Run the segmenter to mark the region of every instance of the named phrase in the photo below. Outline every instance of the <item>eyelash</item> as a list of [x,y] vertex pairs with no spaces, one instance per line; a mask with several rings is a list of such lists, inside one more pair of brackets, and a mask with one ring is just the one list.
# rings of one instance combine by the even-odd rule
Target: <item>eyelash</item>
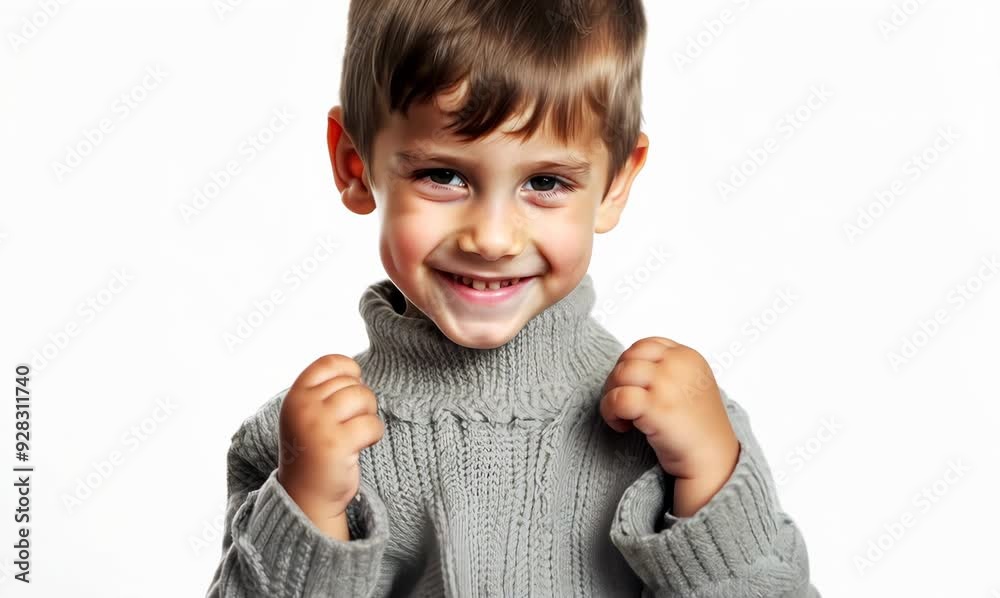
[[[535,175],[531,178],[552,178],[562,190],[533,191],[539,196],[545,199],[549,199],[554,197],[573,192],[576,188],[568,182],[561,178],[553,175]],[[455,170],[444,168],[437,168],[433,169],[423,169],[414,172],[411,176],[414,181],[425,179],[431,174],[436,173],[451,173],[462,178]],[[454,187],[450,185],[444,185],[428,180],[427,182],[435,187],[446,189]]]

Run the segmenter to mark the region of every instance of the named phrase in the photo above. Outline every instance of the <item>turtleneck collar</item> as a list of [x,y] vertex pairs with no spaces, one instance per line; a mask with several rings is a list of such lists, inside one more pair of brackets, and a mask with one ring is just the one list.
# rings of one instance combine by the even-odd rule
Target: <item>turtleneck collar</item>
[[362,381],[376,392],[380,408],[401,419],[425,423],[448,413],[464,419],[505,423],[513,419],[543,419],[553,417],[571,405],[592,400],[624,348],[590,314],[596,300],[591,276],[586,274],[576,289],[534,317],[507,343],[492,349],[472,349],[453,342],[425,315],[411,307],[390,279],[384,279],[366,288],[358,305],[369,336],[369,347],[356,358],[362,369]]

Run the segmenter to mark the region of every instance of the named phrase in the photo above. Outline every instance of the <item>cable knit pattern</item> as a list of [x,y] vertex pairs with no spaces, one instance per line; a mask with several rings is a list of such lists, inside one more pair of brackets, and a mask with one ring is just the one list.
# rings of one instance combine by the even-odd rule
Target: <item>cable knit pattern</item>
[[571,293],[529,321],[509,343],[491,350],[468,349],[449,341],[424,314],[406,312],[402,295],[388,278],[367,287],[358,306],[369,336],[369,348],[354,356],[362,369],[362,380],[375,391],[385,429],[382,440],[361,452],[361,490],[347,509],[351,541],[337,541],[317,529],[277,482],[278,416],[287,388],[262,405],[234,434],[228,455],[228,504],[221,558],[208,590],[208,597],[448,597],[503,596],[799,598],[820,596],[810,582],[806,547],[793,521],[781,511],[772,475],[741,407],[722,393],[742,449],[736,468],[722,489],[691,518],[671,516],[672,480],[660,467],[644,436],[635,429],[619,434],[603,423],[598,408],[604,381],[625,348],[590,315],[596,299],[589,273]]

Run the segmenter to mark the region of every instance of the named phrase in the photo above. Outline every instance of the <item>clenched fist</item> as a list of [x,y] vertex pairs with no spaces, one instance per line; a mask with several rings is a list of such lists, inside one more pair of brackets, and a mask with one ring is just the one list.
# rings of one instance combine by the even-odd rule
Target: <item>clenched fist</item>
[[279,455],[278,480],[289,495],[315,524],[327,534],[344,541],[350,540],[345,510],[360,488],[359,454],[361,450],[376,443],[383,435],[384,425],[377,415],[377,402],[373,391],[361,381],[361,368],[352,358],[336,353],[318,358],[298,376],[283,400],[279,418]]

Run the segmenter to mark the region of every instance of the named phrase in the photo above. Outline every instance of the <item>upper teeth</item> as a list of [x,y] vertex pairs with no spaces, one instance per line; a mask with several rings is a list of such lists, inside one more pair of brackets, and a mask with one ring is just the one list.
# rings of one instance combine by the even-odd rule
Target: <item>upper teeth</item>
[[485,281],[474,279],[468,277],[451,274],[453,279],[473,288],[477,290],[484,290],[486,289],[495,290],[518,283],[521,278],[516,278],[499,281]]

